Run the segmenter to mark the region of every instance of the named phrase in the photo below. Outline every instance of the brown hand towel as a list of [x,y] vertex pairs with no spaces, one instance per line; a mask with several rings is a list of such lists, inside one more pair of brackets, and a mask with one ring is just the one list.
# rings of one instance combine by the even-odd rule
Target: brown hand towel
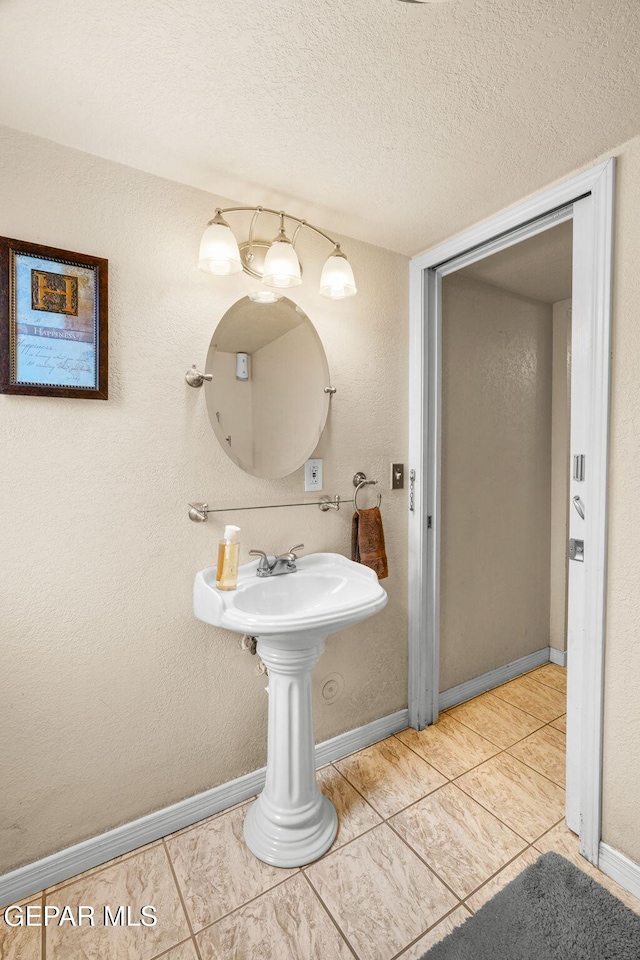
[[352,519],[352,560],[367,566],[376,572],[380,580],[388,577],[388,569],[382,520],[380,511],[378,507],[356,511]]

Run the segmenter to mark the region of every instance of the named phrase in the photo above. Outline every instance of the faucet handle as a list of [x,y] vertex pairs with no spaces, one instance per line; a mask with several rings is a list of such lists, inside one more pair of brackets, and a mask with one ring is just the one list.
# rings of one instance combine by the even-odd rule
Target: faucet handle
[[256,549],[249,550],[249,556],[259,557],[258,569],[261,570],[267,568],[269,565],[269,560],[267,555],[264,551]]
[[296,551],[304,549],[304,545],[305,544],[301,543],[291,547],[288,552],[292,559],[298,559],[297,554],[296,556]]

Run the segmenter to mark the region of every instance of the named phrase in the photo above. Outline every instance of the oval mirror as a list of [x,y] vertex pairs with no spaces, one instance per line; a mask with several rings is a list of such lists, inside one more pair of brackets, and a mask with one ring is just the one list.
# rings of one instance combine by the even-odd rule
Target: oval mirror
[[244,296],[227,311],[214,331],[206,360],[206,372],[212,374],[212,380],[205,385],[207,409],[216,437],[229,457],[246,472],[261,478],[279,478],[291,474],[310,457],[318,443],[326,422],[329,406],[329,395],[324,390],[330,383],[327,359],[318,334],[307,316],[295,303],[284,297],[273,303],[261,303]]

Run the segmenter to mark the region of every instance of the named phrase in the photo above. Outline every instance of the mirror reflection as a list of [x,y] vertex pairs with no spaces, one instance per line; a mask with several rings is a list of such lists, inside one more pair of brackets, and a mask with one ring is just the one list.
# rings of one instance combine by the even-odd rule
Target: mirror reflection
[[305,313],[289,299],[282,297],[273,303],[260,303],[245,297],[234,304],[222,318],[213,335],[207,356],[206,371],[214,376],[205,386],[207,408],[216,437],[229,457],[246,472],[262,478],[282,478],[298,469],[313,452],[318,443],[326,422],[330,397],[323,391],[330,383],[326,356],[315,328]]

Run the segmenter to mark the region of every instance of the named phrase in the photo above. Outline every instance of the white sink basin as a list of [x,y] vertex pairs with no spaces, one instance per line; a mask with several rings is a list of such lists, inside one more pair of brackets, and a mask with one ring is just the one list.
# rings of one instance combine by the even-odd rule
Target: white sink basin
[[237,591],[218,591],[215,586],[216,569],[212,567],[201,571],[196,575],[194,587],[194,614],[207,623],[239,632],[262,636],[299,633],[303,631],[319,631],[326,635],[340,630],[372,615],[384,607],[388,598],[373,571],[338,554],[324,553],[305,556],[296,561],[297,572],[262,578],[256,576],[258,560],[240,567]]
[[269,670],[269,709],[267,765],[264,790],[247,813],[244,826],[245,841],[254,854],[267,863],[282,867],[301,866],[321,857],[332,844],[337,831],[337,814],[329,799],[320,792],[316,782],[311,693],[311,669],[323,653],[325,637],[379,612],[387,603],[387,595],[373,571],[338,554],[325,553],[306,556],[296,561],[297,572],[262,578],[256,576],[258,560],[240,567],[237,590],[219,592],[215,586],[215,567],[202,570],[196,576],[194,586],[194,613],[198,618],[211,625],[258,636],[257,652]]

